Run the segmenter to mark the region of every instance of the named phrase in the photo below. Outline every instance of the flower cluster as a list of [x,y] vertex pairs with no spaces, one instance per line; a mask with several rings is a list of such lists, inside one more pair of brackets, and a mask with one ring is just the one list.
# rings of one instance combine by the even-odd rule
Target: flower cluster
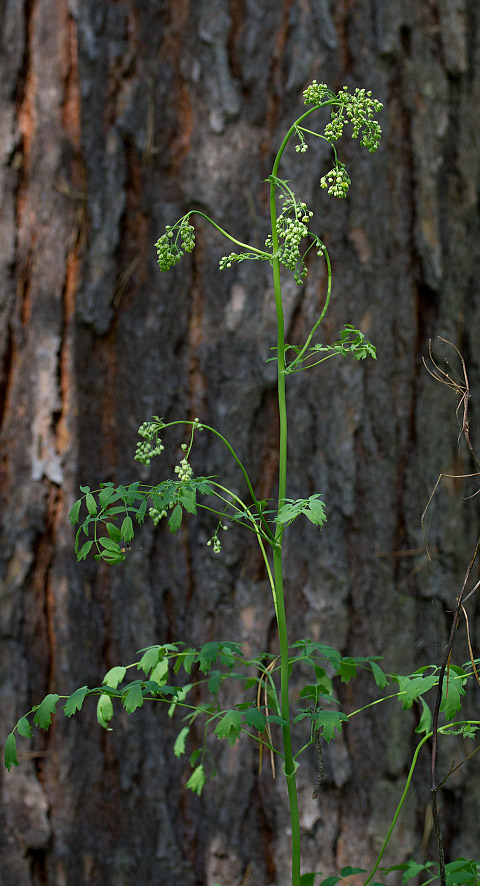
[[164,508],[161,511],[156,508],[149,508],[149,515],[153,522],[156,527],[161,519],[167,516],[167,512]]
[[182,482],[188,482],[192,479],[193,475],[193,470],[190,465],[187,458],[185,457],[181,460],[179,465],[175,466],[174,470],[177,475]]
[[167,271],[179,262],[184,253],[189,253],[193,250],[195,243],[194,228],[189,222],[189,216],[187,215],[181,219],[173,226],[166,226],[166,233],[159,238],[155,245],[157,252],[157,261],[161,271]]
[[336,98],[336,95],[328,88],[326,84],[321,83],[319,84],[314,80],[311,85],[304,90],[304,103],[307,105],[311,104],[315,105],[319,105]]
[[259,257],[252,254],[246,253],[231,253],[227,256],[222,257],[219,263],[219,269],[223,270],[231,267],[232,263],[239,263],[247,259],[255,258]]
[[[305,203],[296,201],[294,197],[282,194],[279,199],[285,199],[282,212],[277,221],[278,238],[281,243],[279,253],[279,260],[286,268],[293,272],[296,283],[300,285],[303,281],[307,274],[307,269],[304,263],[299,247],[301,240],[309,235],[308,225],[314,212],[308,210]],[[273,244],[271,234],[265,241],[267,248],[272,248]]]
[[349,121],[353,124],[352,138],[356,138],[361,134],[361,144],[367,148],[372,153],[376,151],[381,137],[381,129],[378,123],[374,118],[374,114],[382,110],[383,104],[376,99],[371,98],[372,93],[363,89],[356,88],[353,94],[349,92],[348,87],[344,86],[337,95],[329,91],[325,84],[317,84],[315,80],[304,92],[305,104],[319,105],[328,103],[339,108],[332,108],[331,121],[325,126],[325,137],[332,142],[341,137],[345,123]]
[[137,443],[134,459],[148,466],[152,458],[160,454],[164,449],[161,439],[158,434],[159,421],[155,422],[145,422],[138,428],[138,434],[144,439]]
[[308,149],[308,145],[305,140],[302,130],[296,125],[295,131],[300,143],[294,148],[297,153],[305,153]]
[[206,543],[208,547],[212,546],[213,553],[217,554],[221,552],[222,546],[219,538],[218,537],[218,531],[220,528],[227,532],[228,528],[229,527],[220,522],[214,534],[211,539],[209,539]]
[[345,198],[351,182],[346,169],[345,165],[338,161],[336,166],[320,179],[320,186],[325,189],[328,189],[328,193],[339,198]]
[[269,257],[263,253],[250,251],[251,252],[233,253],[233,252],[226,256],[222,257],[219,263],[219,269],[223,270],[231,267],[233,263],[239,263],[245,260],[265,260]]

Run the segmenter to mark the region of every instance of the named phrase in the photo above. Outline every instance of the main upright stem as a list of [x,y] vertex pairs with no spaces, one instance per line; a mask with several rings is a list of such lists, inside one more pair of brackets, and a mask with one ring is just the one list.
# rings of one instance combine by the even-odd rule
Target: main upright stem
[[[300,829],[296,775],[296,765],[292,751],[289,698],[289,667],[288,640],[283,581],[282,548],[283,524],[277,523],[273,556],[275,589],[276,595],[276,612],[280,651],[281,697],[281,715],[286,724],[282,727],[284,752],[284,768],[287,784],[292,835],[291,840],[292,886],[300,886]],[[302,114],[288,130],[276,155],[270,180],[270,206],[272,237],[272,265],[277,324],[277,381],[279,420],[279,454],[278,509],[285,502],[286,494],[287,452],[287,425],[284,318],[281,291],[279,251],[275,194],[276,190],[276,182],[280,161],[287,144],[301,122],[319,107],[313,107]]]
[[[296,766],[293,756],[291,736],[289,696],[288,640],[283,582],[282,549],[283,526],[278,522],[276,530],[273,557],[276,598],[276,611],[280,651],[281,697],[281,715],[286,724],[282,727],[284,752],[284,769],[287,782],[292,836],[291,835],[292,886],[300,886],[300,831],[298,801],[295,772]],[[277,320],[277,380],[279,419],[279,458],[278,509],[284,501],[286,496],[287,442],[286,380],[284,361],[284,321],[280,279],[280,263],[278,257],[278,239],[276,223],[275,184],[271,181],[270,192],[273,255],[272,264]],[[280,151],[274,167],[275,175],[280,157]]]

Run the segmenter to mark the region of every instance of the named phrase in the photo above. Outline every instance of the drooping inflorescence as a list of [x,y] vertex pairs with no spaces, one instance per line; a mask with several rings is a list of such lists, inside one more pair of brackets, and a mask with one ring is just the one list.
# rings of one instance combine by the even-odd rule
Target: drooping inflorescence
[[160,454],[164,449],[162,441],[158,433],[159,428],[162,424],[160,420],[151,422],[145,421],[138,429],[138,433],[143,439],[137,443],[134,459],[148,466],[152,458]]
[[157,261],[161,271],[167,271],[180,261],[184,253],[192,252],[195,245],[195,239],[194,228],[189,222],[189,215],[182,217],[174,226],[166,226],[166,232],[159,238],[155,244],[157,252]]

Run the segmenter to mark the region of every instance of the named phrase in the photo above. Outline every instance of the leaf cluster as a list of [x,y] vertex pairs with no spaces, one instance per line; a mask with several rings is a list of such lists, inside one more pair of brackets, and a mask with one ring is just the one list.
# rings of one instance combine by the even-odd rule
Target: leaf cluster
[[[214,494],[210,482],[211,478],[199,477],[186,482],[181,480],[167,480],[155,485],[142,484],[138,481],[126,486],[115,486],[111,482],[102,484],[100,489],[93,491],[87,486],[80,487],[84,495],[74,503],[68,515],[72,526],[78,525],[75,542],[75,550],[78,561],[85,560],[92,548],[96,550],[95,558],[112,565],[122,562],[135,535],[135,524],[141,525],[147,515],[147,506],[151,504],[148,514],[157,523],[155,518],[169,513],[168,526],[170,531],[175,534],[181,526],[184,510],[190,514],[197,514],[197,494],[209,496]],[[82,508],[85,515],[82,521],[80,516]],[[88,537],[82,544],[83,536]]]

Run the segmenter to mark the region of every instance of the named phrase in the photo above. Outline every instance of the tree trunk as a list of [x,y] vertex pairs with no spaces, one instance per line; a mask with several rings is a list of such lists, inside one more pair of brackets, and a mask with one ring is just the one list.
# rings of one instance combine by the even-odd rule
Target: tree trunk
[[[1,717],[4,733],[49,691],[67,694],[81,684],[98,685],[107,669],[154,641],[240,639],[254,652],[274,647],[272,602],[255,544],[238,530],[227,532],[219,559],[204,545],[215,529],[207,517],[191,520],[176,537],[146,524],[124,566],[76,565],[68,512],[81,484],[170,475],[182,437],[170,434],[164,456],[145,473],[132,460],[140,423],[155,413],[170,419],[198,416],[233,441],[264,498],[275,497],[276,390],[270,349],[275,343],[273,294],[268,263],[241,264],[219,274],[218,261],[230,248],[200,220],[195,251],[166,276],[157,271],[153,243],[186,209],[197,206],[238,237],[261,246],[268,231],[267,176],[286,126],[301,113],[303,89],[315,78],[337,91],[344,84],[364,86],[384,103],[382,145],[373,158],[346,140],[343,149],[353,184],[347,201],[335,201],[318,188],[330,158],[323,143],[285,157],[283,173],[315,213],[315,229],[326,242],[333,262],[334,289],[325,335],[332,341],[345,321],[359,326],[378,347],[377,363],[329,362],[320,371],[294,376],[290,383],[290,498],[323,492],[329,520],[322,534],[297,522],[287,537],[286,588],[291,640],[308,635],[354,655],[384,655],[386,671],[405,673],[441,659],[451,612],[478,534],[477,499],[462,501],[477,487],[451,479],[442,484],[429,510],[427,525],[432,562],[425,555],[420,519],[439,473],[470,473],[473,465],[458,447],[454,394],[435,384],[422,365],[430,337],[440,335],[462,348],[474,397],[480,386],[478,348],[480,316],[476,268],[479,256],[480,7],[475,0],[340,0],[156,0],[56,0],[4,0],[0,3],[1,53],[0,387],[2,524],[0,629]],[[244,742],[232,749],[214,745],[217,774],[200,799],[182,789],[190,768],[171,754],[178,726],[157,709],[117,718],[112,734],[98,728],[93,707],[24,743],[20,768],[2,776],[2,886],[84,885],[287,886],[289,841],[284,781],[259,772],[256,751]],[[305,871],[333,873],[347,864],[368,868],[379,849],[404,784],[415,741],[415,711],[404,713],[396,700],[353,719],[344,734],[325,748],[326,773],[318,801],[313,801],[315,754],[299,769]],[[477,854],[480,784],[475,758],[457,771],[441,794],[447,857]],[[398,826],[389,860],[436,856],[425,813],[429,797],[427,753],[411,801]],[[285,280],[287,341],[301,341],[325,296],[324,266],[317,260],[302,288]],[[222,447],[203,437],[193,453],[196,472],[240,482]],[[359,708],[375,696],[370,682],[359,680],[339,689],[343,710]],[[441,761],[445,771],[466,752],[453,740]],[[474,409],[470,431],[474,439],[479,419]],[[455,661],[465,661],[469,652],[460,646]]]

